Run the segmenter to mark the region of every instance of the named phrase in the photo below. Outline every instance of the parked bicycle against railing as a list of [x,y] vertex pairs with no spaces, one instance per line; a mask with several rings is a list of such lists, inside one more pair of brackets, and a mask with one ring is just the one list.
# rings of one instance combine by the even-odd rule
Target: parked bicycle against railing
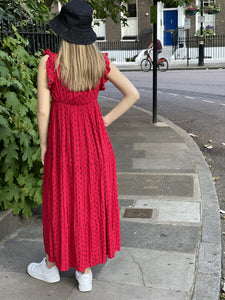
[[[152,48],[145,51],[146,57],[146,58],[141,61],[141,67],[142,71],[146,72],[150,71],[152,66],[153,66],[153,61],[150,54],[153,48]],[[164,72],[168,70],[168,62],[166,58],[160,57],[157,62],[157,68],[162,72]]]

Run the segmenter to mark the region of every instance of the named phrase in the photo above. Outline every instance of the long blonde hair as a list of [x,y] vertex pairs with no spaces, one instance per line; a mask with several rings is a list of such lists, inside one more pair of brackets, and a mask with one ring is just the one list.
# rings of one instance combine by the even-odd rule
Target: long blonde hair
[[[55,66],[59,78],[66,87],[70,90],[80,92],[78,91],[90,90],[95,87],[96,87],[99,82],[100,78],[104,76],[105,70],[105,63],[103,55],[98,49],[94,43],[89,45],[79,45],[75,44],[62,40]],[[58,71],[60,65],[60,75]]]

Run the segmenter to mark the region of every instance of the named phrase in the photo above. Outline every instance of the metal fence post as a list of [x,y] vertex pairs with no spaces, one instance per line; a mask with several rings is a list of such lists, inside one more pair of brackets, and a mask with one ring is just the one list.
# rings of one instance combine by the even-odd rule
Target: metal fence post
[[[199,66],[203,66],[204,64],[204,45],[203,28],[203,22],[201,18],[201,20],[200,34],[201,40],[199,42],[199,60],[198,64]],[[201,17],[202,19],[203,17],[203,8],[204,10],[203,0],[201,0]]]

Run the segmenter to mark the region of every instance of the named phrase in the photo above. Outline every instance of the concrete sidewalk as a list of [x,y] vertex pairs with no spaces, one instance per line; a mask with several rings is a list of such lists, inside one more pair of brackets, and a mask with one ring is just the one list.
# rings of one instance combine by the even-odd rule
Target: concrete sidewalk
[[[46,299],[63,300],[87,299],[100,300],[134,300],[138,299],[153,300],[218,300],[220,291],[221,261],[220,220],[218,199],[209,169],[200,151],[195,143],[187,133],[168,121],[160,118],[156,126],[152,124],[150,113],[135,106],[107,129],[109,133],[116,156],[120,207],[121,211],[121,232],[122,248],[115,258],[101,265],[92,268],[94,276],[93,285],[93,291],[89,293],[79,293],[74,276],[74,269],[61,273],[61,282],[54,284],[48,284],[29,277],[26,273],[26,266],[33,261],[41,261],[44,255],[42,236],[41,209],[37,209],[33,217],[0,243],[0,279],[1,299],[34,300]],[[103,115],[115,106],[115,100],[99,96],[99,102]]]

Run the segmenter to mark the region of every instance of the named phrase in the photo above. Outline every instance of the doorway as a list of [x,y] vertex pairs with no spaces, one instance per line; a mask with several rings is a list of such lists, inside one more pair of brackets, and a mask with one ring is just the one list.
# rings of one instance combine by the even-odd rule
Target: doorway
[[177,24],[178,14],[177,10],[164,10],[164,46],[172,46],[172,36],[173,32],[177,29]]

